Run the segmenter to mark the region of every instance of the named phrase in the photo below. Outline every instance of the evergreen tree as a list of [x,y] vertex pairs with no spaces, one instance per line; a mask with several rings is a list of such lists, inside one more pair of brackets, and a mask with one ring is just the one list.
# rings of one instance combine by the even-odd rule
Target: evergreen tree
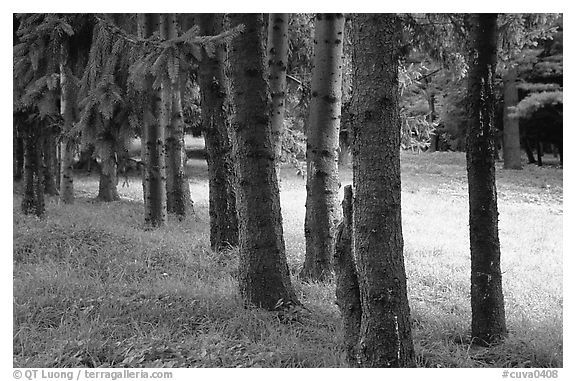
[[[168,66],[173,69],[162,83],[162,110],[163,126],[166,130],[166,174],[167,212],[177,214],[181,219],[186,217],[190,204],[190,194],[189,185],[184,172],[184,130],[181,91],[185,78],[180,73],[178,52],[175,46],[170,46],[164,54],[168,55]],[[164,40],[175,40],[178,36],[176,14],[161,14],[160,19],[160,38]]]
[[33,213],[39,216],[44,214],[44,182],[46,177],[42,170],[44,166],[42,155],[46,132],[60,117],[57,105],[59,98],[58,89],[62,88],[60,79],[61,73],[60,63],[62,45],[69,44],[75,32],[68,21],[77,19],[75,15],[69,15],[68,18],[51,14],[26,14],[17,16],[18,26],[16,34],[18,39],[17,43],[14,47],[14,102],[15,122],[18,133],[23,137],[23,144],[25,191],[22,207],[24,213]]
[[307,191],[305,224],[306,254],[304,266],[300,275],[303,279],[314,280],[322,280],[331,274],[330,261],[333,255],[335,229],[340,216],[338,205],[338,192],[340,184],[338,173],[338,155],[340,118],[341,114],[343,37],[345,20],[343,14],[316,14],[314,63],[312,74],[312,96],[309,113],[307,137]]
[[[198,79],[201,95],[201,109],[202,129],[205,141],[209,180],[210,241],[212,249],[217,250],[238,245],[238,223],[236,209],[235,178],[234,167],[232,156],[232,148],[229,134],[230,122],[227,112],[229,97],[229,86],[228,79],[225,74],[225,62],[226,50],[225,45],[219,44],[211,55],[205,48],[202,59],[199,63]],[[202,14],[197,17],[201,35],[216,35],[222,32],[224,18],[223,14]]]
[[269,81],[272,100],[272,132],[273,144],[275,155],[277,176],[280,178],[280,174],[282,150],[282,139],[284,128],[285,100],[286,96],[286,74],[288,55],[288,27],[290,19],[289,14],[270,13],[268,23],[268,37],[267,46],[268,62],[270,77]]
[[246,303],[269,309],[283,308],[295,303],[299,303],[291,283],[285,252],[279,194],[278,181],[275,170],[273,148],[271,143],[270,96],[265,75],[265,41],[264,20],[262,14],[234,14],[230,17],[232,26],[244,25],[245,29],[242,35],[232,41],[229,54],[231,94],[231,100],[233,109],[231,126],[234,158],[237,177],[237,204],[239,228],[239,242],[240,258],[239,271],[240,291]]
[[471,259],[471,281],[472,339],[479,344],[491,344],[500,341],[506,334],[506,326],[502,285],[502,275],[500,267],[500,244],[498,234],[498,215],[495,173],[495,163],[494,84],[497,50],[497,14],[474,14],[467,17],[471,40],[470,45],[468,88],[468,109],[467,149],[466,153],[469,196],[469,216]]
[[353,245],[358,263],[358,273],[362,310],[357,359],[361,367],[414,367],[414,351],[411,333],[410,310],[407,297],[406,276],[404,265],[401,214],[400,139],[400,127],[398,97],[399,19],[394,15],[357,14],[353,20],[353,40],[354,88],[352,97],[353,129],[353,185],[354,189],[353,214]]

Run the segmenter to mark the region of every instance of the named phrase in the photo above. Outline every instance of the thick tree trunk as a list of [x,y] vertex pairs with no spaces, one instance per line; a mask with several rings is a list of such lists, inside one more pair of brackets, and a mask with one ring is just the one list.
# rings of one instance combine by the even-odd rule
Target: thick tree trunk
[[239,221],[239,244],[240,254],[239,275],[240,291],[246,303],[269,309],[285,307],[291,304],[299,303],[291,283],[285,252],[278,183],[274,163],[274,154],[271,137],[270,112],[271,101],[265,74],[265,39],[263,14],[232,14],[230,26],[245,25],[245,31],[232,41],[229,55],[231,94],[234,109],[231,128],[233,137],[233,148],[238,187],[237,194],[237,205]]
[[120,199],[117,189],[117,170],[116,163],[109,160],[108,158],[109,163],[104,164],[107,168],[107,173],[105,173],[103,168],[99,179],[99,190],[97,198],[102,201],[107,202],[116,201]]
[[45,211],[43,183],[44,179],[41,169],[42,155],[41,143],[42,141],[40,128],[38,124],[32,125],[22,126],[24,134],[24,195],[22,201],[21,207],[24,214],[33,214],[39,217],[43,216]]
[[513,118],[509,116],[508,108],[514,106],[518,103],[518,91],[516,85],[517,70],[514,67],[508,70],[503,79],[504,83],[504,87],[503,134],[503,149],[504,169],[522,169],[521,156],[520,139],[519,122],[518,118]]
[[273,145],[275,156],[277,175],[280,176],[282,149],[282,137],[284,129],[285,98],[286,96],[286,75],[288,55],[288,36],[289,14],[269,13],[267,49],[270,78],[269,83],[272,100],[272,116],[271,120]]
[[74,202],[73,166],[74,150],[74,141],[66,135],[72,128],[77,119],[78,113],[76,101],[76,89],[70,77],[70,68],[68,62],[68,46],[64,42],[61,47],[60,58],[60,78],[61,96],[60,100],[61,114],[63,118],[63,133],[60,150],[61,156],[60,200],[64,203],[69,204]]
[[[102,150],[108,154],[104,157],[101,157],[101,164],[99,182],[99,190],[97,198],[102,201],[107,202],[115,201],[120,199],[117,189],[118,179],[117,170],[118,166],[117,149],[114,138],[100,143],[108,146],[106,150]],[[107,121],[107,129],[109,129],[111,121]]]
[[352,238],[353,234],[353,199],[352,186],[349,185],[344,188],[344,199],[342,203],[343,214],[343,218],[338,226],[337,231],[334,258],[334,266],[336,289],[336,303],[340,309],[343,323],[343,328],[344,342],[346,350],[346,359],[349,366],[354,367],[358,366],[357,353],[361,324],[362,311],[356,263],[353,252]]
[[[181,85],[180,80],[175,78],[170,84],[166,84],[170,91],[169,92],[170,99],[163,99],[163,101],[170,111],[169,116],[171,121],[167,124],[166,153],[166,161],[167,211],[176,215],[182,219],[186,217],[190,204],[190,197],[189,185],[184,172],[184,132],[183,115],[181,99]],[[164,39],[173,39],[177,37],[177,27],[175,14],[167,14],[162,16],[163,21],[161,37]]]
[[314,64],[312,72],[312,96],[308,123],[307,146],[307,191],[305,225],[306,251],[305,261],[300,277],[306,280],[324,280],[332,274],[330,261],[333,256],[335,229],[340,217],[338,202],[339,181],[338,168],[339,133],[341,110],[343,36],[345,20],[343,14],[316,14]]
[[[225,54],[225,47],[221,45],[216,48],[215,54],[212,58],[205,54],[199,64],[198,81],[200,86],[202,127],[205,141],[209,179],[210,244],[213,250],[217,250],[238,245],[238,222],[236,210],[235,177],[233,162],[231,155],[232,148],[229,135],[229,120],[226,111],[228,95],[228,80],[224,72]],[[223,14],[200,14],[198,20],[201,35],[216,35],[222,32]]]
[[53,128],[47,127],[43,133],[42,148],[44,183],[44,191],[46,194],[54,196],[59,195],[59,191],[58,182],[59,172],[57,154],[57,133]]
[[395,15],[358,14],[353,21],[354,30],[353,39],[354,84],[352,107],[354,115],[353,173],[354,197],[354,246],[357,259],[363,312],[358,355],[360,365],[364,367],[411,367],[415,365],[403,254],[403,243],[401,217],[400,134],[398,95],[398,37],[400,25]]
[[[149,75],[145,80],[144,100],[149,106],[152,113],[148,112],[144,117],[143,148],[142,157],[144,164],[144,178],[143,183],[145,211],[145,225],[154,227],[164,225],[167,217],[166,192],[166,170],[165,147],[165,128],[170,121],[169,114],[165,102],[168,98],[169,92],[164,84],[160,92],[153,90],[153,78]],[[146,38],[152,35],[159,27],[158,15],[152,14],[138,15],[139,26],[138,30],[141,36]]]
[[496,62],[497,14],[477,14],[470,17],[472,44],[469,64],[468,99],[467,165],[469,192],[469,214],[471,261],[471,283],[472,339],[480,344],[488,344],[496,342],[506,335],[504,304],[502,289],[502,277],[500,267],[500,246],[498,234],[498,217],[495,175],[495,138],[494,109],[495,101],[493,88]]

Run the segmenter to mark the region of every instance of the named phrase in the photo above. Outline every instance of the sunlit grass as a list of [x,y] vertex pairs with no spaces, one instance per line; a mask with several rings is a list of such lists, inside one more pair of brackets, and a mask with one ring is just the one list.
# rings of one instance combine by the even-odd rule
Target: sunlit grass
[[[45,221],[22,215],[19,210],[20,195],[14,196],[14,367],[130,366],[215,367],[259,366],[268,367],[345,367],[340,338],[339,312],[334,303],[334,286],[331,282],[306,284],[293,277],[296,292],[306,308],[283,315],[244,307],[237,290],[237,251],[212,252],[209,247],[208,192],[205,162],[190,159],[187,166],[196,215],[182,222],[170,218],[166,227],[151,232],[143,229],[141,182],[135,178],[119,189],[122,200],[107,204],[94,201],[97,191],[97,176],[78,176],[75,182],[78,199],[72,207],[59,204],[54,198],[48,201]],[[464,154],[437,153],[430,155],[402,154],[403,228],[406,267],[418,365],[432,367],[561,367],[562,359],[562,170],[554,167],[538,168],[530,167],[518,172],[498,169],[498,180],[502,265],[509,338],[499,347],[483,349],[470,347],[468,207]],[[282,171],[281,199],[288,261],[294,276],[299,270],[304,258],[305,244],[303,235],[305,183],[288,167]],[[341,168],[342,184],[351,183],[351,168]]]

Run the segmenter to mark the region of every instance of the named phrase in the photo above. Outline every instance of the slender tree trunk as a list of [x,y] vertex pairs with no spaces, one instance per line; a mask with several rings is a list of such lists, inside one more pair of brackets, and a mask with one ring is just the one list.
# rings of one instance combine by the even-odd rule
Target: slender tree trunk
[[[430,124],[433,123],[436,117],[435,104],[435,94],[430,89],[427,93],[427,100],[429,107],[429,114],[427,119]],[[428,152],[437,152],[438,148],[439,137],[437,131],[434,131],[431,136],[430,146],[429,147]]]
[[239,247],[240,255],[239,274],[240,292],[247,303],[269,309],[285,307],[291,304],[299,303],[291,283],[285,252],[278,183],[274,163],[274,153],[272,145],[270,113],[271,101],[265,74],[265,41],[264,20],[262,14],[232,14],[230,26],[245,25],[244,33],[232,41],[229,57],[230,69],[231,98],[234,109],[231,126],[233,147],[238,186],[237,195],[237,205],[239,221]]
[[44,179],[41,169],[42,156],[41,158],[41,131],[39,125],[37,124],[23,126],[24,132],[24,195],[22,201],[21,207],[24,214],[33,214],[39,217],[43,216],[45,211],[43,183]]
[[[167,211],[176,215],[182,218],[186,217],[190,203],[190,197],[189,185],[184,172],[184,131],[183,116],[181,98],[180,78],[171,78],[172,82],[165,87],[169,88],[165,95],[170,96],[170,99],[163,99],[164,105],[168,107],[170,120],[167,126],[166,151],[166,158],[167,166],[166,170],[167,200]],[[166,14],[162,16],[163,21],[161,37],[164,39],[173,39],[178,36],[176,18],[175,14]]]
[[267,49],[270,78],[269,82],[272,100],[272,118],[271,118],[273,146],[274,148],[277,174],[280,181],[280,174],[282,151],[282,139],[284,128],[285,98],[286,96],[286,75],[288,55],[288,36],[289,14],[269,13]]
[[529,165],[530,164],[536,163],[536,161],[534,158],[531,141],[531,139],[527,137],[524,137],[523,139],[524,145],[524,149],[526,153]]
[[340,217],[338,202],[339,181],[338,168],[339,133],[341,110],[343,36],[345,20],[343,14],[316,14],[314,64],[312,72],[312,96],[309,115],[307,141],[307,191],[305,225],[306,253],[304,265],[300,276],[306,280],[323,280],[331,274],[330,260],[333,256],[335,229]]
[[21,135],[22,135],[18,128],[18,123],[14,117],[13,124],[13,180],[17,181],[21,180],[23,176],[24,160],[24,141]]
[[57,179],[59,175],[57,155],[57,135],[53,128],[46,127],[43,133],[42,147],[44,182],[44,191],[46,194],[54,196],[59,195],[58,184]]
[[362,319],[358,356],[361,367],[411,367],[415,365],[403,253],[403,243],[401,217],[400,124],[398,98],[398,39],[401,25],[395,15],[358,14],[353,21],[354,32],[353,37],[354,87],[352,106],[354,116],[353,172],[354,200],[354,244],[358,265],[362,306]]
[[[143,186],[145,205],[145,224],[154,227],[164,225],[167,217],[166,192],[166,177],[165,132],[166,127],[170,122],[170,115],[166,103],[171,98],[169,89],[164,83],[159,93],[153,89],[153,78],[149,75],[145,80],[145,91],[144,100],[152,111],[152,115],[145,115],[144,119],[143,148],[142,158],[144,162],[144,182]],[[139,33],[144,37],[151,36],[159,27],[158,15],[152,14],[139,15]]]
[[512,68],[507,71],[503,78],[504,86],[503,135],[503,149],[504,169],[522,169],[520,139],[519,122],[519,118],[513,118],[509,116],[508,108],[517,105],[518,101],[518,92],[516,84],[517,74],[517,68]]
[[67,134],[72,128],[73,124],[77,119],[78,113],[76,101],[76,91],[75,86],[72,82],[70,77],[69,56],[68,58],[69,50],[66,42],[61,45],[60,60],[60,79],[61,95],[60,100],[61,114],[63,118],[63,135],[61,141],[61,161],[60,200],[64,203],[69,204],[74,202],[74,186],[73,181],[74,177],[73,170],[74,146],[74,142]]
[[344,341],[346,350],[346,358],[349,366],[354,367],[358,366],[357,353],[361,324],[362,312],[357,270],[353,250],[352,237],[353,239],[353,198],[352,187],[349,185],[344,188],[344,199],[342,203],[343,214],[343,218],[338,226],[334,257],[334,263],[336,290],[336,303],[339,307],[342,316],[343,324]]
[[495,138],[494,109],[495,105],[494,90],[494,79],[496,62],[497,14],[477,14],[470,17],[472,46],[469,64],[468,99],[467,165],[469,192],[471,265],[472,338],[479,344],[488,344],[496,342],[506,335],[506,329],[500,265],[500,246],[498,234],[498,216],[495,174]]
[[542,140],[538,137],[536,141],[537,162],[538,167],[539,166],[542,166],[542,158],[543,154],[542,149]]
[[[210,242],[213,250],[218,250],[228,247],[238,245],[238,222],[236,210],[235,176],[232,158],[232,148],[229,135],[229,120],[226,111],[229,90],[228,80],[225,74],[224,67],[226,51],[224,45],[219,45],[212,58],[205,53],[199,65],[198,80],[200,86],[202,127],[205,141],[209,179]],[[223,14],[202,14],[197,17],[201,35],[216,35],[222,32]]]

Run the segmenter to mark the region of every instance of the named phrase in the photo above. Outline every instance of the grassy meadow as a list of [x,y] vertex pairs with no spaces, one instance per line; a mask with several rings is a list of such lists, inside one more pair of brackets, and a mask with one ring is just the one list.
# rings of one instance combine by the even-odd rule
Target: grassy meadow
[[[21,184],[15,184],[13,208],[13,367],[345,367],[339,317],[332,283],[302,283],[294,276],[293,283],[305,309],[281,314],[244,307],[236,289],[237,251],[213,252],[209,247],[207,164],[199,157],[192,157],[187,164],[195,215],[182,222],[170,218],[166,227],[151,231],[144,231],[141,183],[135,177],[119,188],[122,200],[111,203],[97,202],[98,176],[81,173],[75,180],[77,200],[74,205],[62,205],[54,198],[47,199],[47,219],[40,220],[20,213]],[[503,278],[509,338],[498,347],[480,348],[470,346],[468,209],[465,154],[440,152],[431,154],[402,153],[403,223],[405,256],[417,362],[419,367],[562,367],[563,340],[562,239],[563,196],[562,171],[549,156],[545,167],[527,166],[521,171],[502,170],[502,163],[497,163],[497,174]],[[305,244],[303,235],[305,183],[289,166],[282,169],[281,196],[287,257],[293,277],[303,264]],[[352,183],[351,167],[341,168],[342,185]],[[191,139],[188,145],[200,145],[200,139]]]

